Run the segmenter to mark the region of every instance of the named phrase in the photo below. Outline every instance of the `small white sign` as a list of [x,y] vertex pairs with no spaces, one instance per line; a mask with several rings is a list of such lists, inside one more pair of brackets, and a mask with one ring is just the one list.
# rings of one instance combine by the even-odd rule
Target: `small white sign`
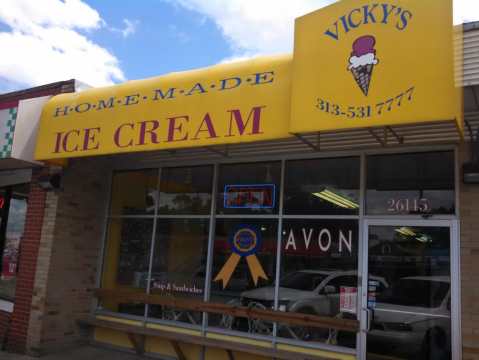
[[355,287],[341,287],[340,290],[340,312],[342,312],[356,314],[357,310],[357,288]]

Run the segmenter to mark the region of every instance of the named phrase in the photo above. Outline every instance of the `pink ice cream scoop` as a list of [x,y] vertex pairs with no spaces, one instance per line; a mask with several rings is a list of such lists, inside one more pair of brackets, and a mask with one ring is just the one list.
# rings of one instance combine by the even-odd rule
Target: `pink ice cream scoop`
[[353,44],[353,49],[352,56],[360,57],[361,56],[372,53],[374,54],[377,52],[374,48],[376,41],[374,37],[369,35],[368,35],[357,38]]

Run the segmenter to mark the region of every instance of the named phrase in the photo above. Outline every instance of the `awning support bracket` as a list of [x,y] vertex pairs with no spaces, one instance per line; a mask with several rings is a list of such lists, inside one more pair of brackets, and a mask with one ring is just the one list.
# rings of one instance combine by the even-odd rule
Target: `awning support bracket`
[[230,157],[229,156],[228,149],[227,151],[226,147],[224,151],[211,147],[206,147],[204,148],[211,152],[212,152],[226,158]]
[[[382,147],[385,147],[386,145],[386,143],[381,139],[379,135],[376,134],[372,128],[368,128],[369,133],[375,138]],[[387,139],[386,140],[387,142]]]
[[470,123],[467,119],[464,119],[465,124],[468,129],[468,130],[470,134],[471,141],[472,143],[475,139],[474,140],[474,135],[472,127]]
[[395,137],[399,144],[403,144],[404,142],[404,137],[400,136],[397,133],[391,126],[387,126],[386,129]]
[[399,144],[403,144],[404,142],[404,137],[400,136],[391,126],[385,126],[383,129],[383,139],[375,132],[373,128],[368,128],[369,133],[373,136],[382,147],[386,147],[387,146],[389,141],[388,142],[389,133],[396,139]]
[[294,134],[295,137],[303,143],[308,146],[315,151],[320,151],[320,133],[318,133],[318,143],[317,145],[313,143],[309,140],[307,139],[303,136],[299,134]]

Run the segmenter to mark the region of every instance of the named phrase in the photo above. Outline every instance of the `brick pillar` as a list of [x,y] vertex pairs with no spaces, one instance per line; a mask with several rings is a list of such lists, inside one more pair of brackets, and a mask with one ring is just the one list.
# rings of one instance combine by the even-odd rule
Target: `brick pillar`
[[38,186],[37,181],[38,177],[42,175],[48,174],[47,169],[34,169],[32,174],[24,234],[20,246],[20,253],[16,287],[14,308],[11,319],[11,324],[7,336],[7,350],[12,352],[25,353],[27,338],[33,291],[36,267],[42,229],[46,196],[46,192]]

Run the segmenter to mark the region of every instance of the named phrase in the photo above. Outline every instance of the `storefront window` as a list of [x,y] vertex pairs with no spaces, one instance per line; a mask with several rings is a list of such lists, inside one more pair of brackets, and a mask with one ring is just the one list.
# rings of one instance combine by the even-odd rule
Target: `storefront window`
[[[367,340],[367,359],[375,359],[395,358],[402,359],[451,359],[451,302],[450,229],[446,227],[380,226],[370,226],[369,231],[369,281],[368,308],[373,314],[373,322]],[[376,289],[377,283],[374,278],[384,279],[389,286],[381,291]]]
[[[209,223],[208,219],[159,219],[157,223],[155,245],[151,278],[151,293],[162,295],[193,299],[202,301],[204,296],[207,259],[208,235]],[[191,312],[163,306],[149,305],[149,316],[165,320],[186,322],[195,325],[201,325],[202,319],[202,314],[198,312]]]
[[28,202],[29,184],[22,184],[20,185],[9,186],[0,190],[0,212],[1,216],[0,229],[0,244],[3,244],[2,255],[1,264],[0,289],[0,299],[5,300],[13,301],[15,296],[16,280],[18,269],[18,264],[20,247],[20,243],[23,237]]
[[[315,220],[286,220],[283,226],[282,249],[279,291],[279,310],[284,311],[345,319],[356,318],[358,279],[357,273],[358,253],[358,220]],[[323,329],[319,328],[290,326],[286,324],[278,324],[278,336],[306,341],[314,341],[353,347],[355,346],[355,334],[339,333],[333,329]]]
[[[274,301],[274,283],[276,264],[277,240],[277,221],[264,219],[245,220],[235,219],[217,219],[213,256],[213,264],[210,302],[225,303],[232,305],[252,307],[260,309],[273,309]],[[209,316],[209,326],[265,335],[272,335],[273,325],[262,321],[234,317],[227,315],[213,315]]]
[[[114,178],[103,279],[103,288],[157,295],[177,300],[192,309],[200,301],[257,309],[289,312],[288,316],[306,318],[301,314],[345,320],[357,320],[360,303],[358,266],[360,210],[360,176],[361,160],[358,156],[329,159],[312,159],[168,168],[116,173]],[[369,234],[368,306],[374,313],[374,336],[368,333],[368,352],[383,355],[381,337],[393,342],[388,331],[410,331],[411,325],[404,318],[399,325],[386,316],[395,316],[401,312],[429,314],[429,309],[441,309],[441,333],[449,339],[450,321],[449,238],[443,228],[373,227]],[[367,156],[365,200],[366,215],[455,214],[454,160],[453,152]],[[174,322],[189,327],[207,327],[211,330],[233,331],[269,337],[276,336],[277,341],[336,345],[356,349],[357,333],[323,327],[294,325],[286,322],[239,317],[230,311],[206,313],[150,303],[146,308],[149,320]],[[110,298],[100,304],[104,309],[144,317],[145,304],[127,304]],[[419,354],[430,351],[429,341],[438,341],[438,335],[425,331]],[[212,195],[214,171],[217,171],[216,194]],[[281,165],[284,164],[284,184],[281,183]],[[424,324],[437,324],[428,317]],[[214,204],[217,212],[210,215]]]
[[160,187],[159,208],[159,214],[209,214],[211,207],[211,198],[213,166],[206,166],[203,167],[166,168],[162,170]]
[[[110,220],[108,234],[108,238],[105,251],[105,259],[103,271],[102,287],[106,289],[131,291],[132,292],[145,293],[147,286],[150,253],[153,228],[153,219],[129,218],[115,218]],[[113,299],[109,299],[101,304],[101,307],[112,311],[140,316],[144,316],[144,304],[124,304]]]
[[158,170],[141,170],[139,171],[127,171],[114,173],[112,185],[112,192],[110,212],[113,215],[141,215],[154,214],[158,196]]
[[360,163],[359,158],[340,158],[336,159],[320,159],[288,161],[286,164],[286,173],[285,186],[284,213],[292,215],[311,215],[315,214],[334,215],[353,215],[359,213],[359,178]]
[[269,162],[267,163],[256,163],[242,164],[222,165],[220,168],[218,184],[217,209],[217,214],[274,214],[278,213],[278,207],[279,189],[281,174],[281,162]]
[[455,210],[454,157],[454,152],[436,152],[432,153],[399,154],[389,155],[375,155],[367,158],[367,196],[366,210],[368,215],[392,215],[415,214],[423,215],[438,214],[454,214]]

